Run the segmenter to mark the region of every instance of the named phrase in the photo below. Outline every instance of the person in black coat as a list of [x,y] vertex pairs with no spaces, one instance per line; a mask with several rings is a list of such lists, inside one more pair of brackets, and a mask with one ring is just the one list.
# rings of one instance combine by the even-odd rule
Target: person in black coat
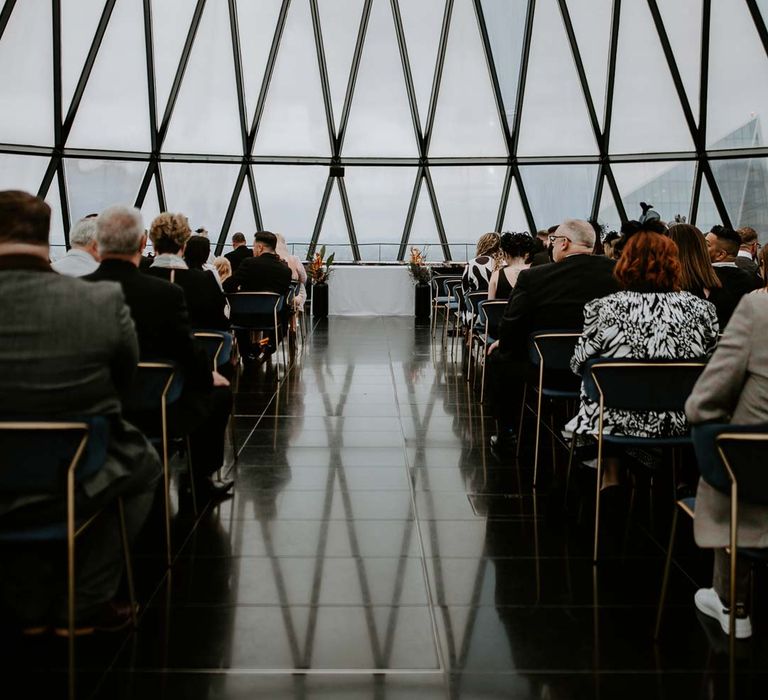
[[[192,336],[184,293],[181,288],[167,281],[139,272],[138,264],[147,241],[140,212],[132,208],[118,206],[107,209],[99,219],[97,238],[103,261],[95,272],[83,278],[92,281],[114,281],[120,284],[136,328],[141,361],[157,360],[174,361],[184,375],[184,385],[181,398],[170,407],[169,426],[172,435],[189,435],[193,471],[198,493],[204,497],[223,497],[232,486],[232,482],[216,486],[209,477],[223,465],[224,436],[232,405],[232,397],[228,381],[216,372],[211,372],[206,352],[196,345]],[[156,416],[132,415],[128,418],[140,427],[155,425]]]
[[721,330],[725,328],[732,314],[742,297],[760,286],[760,281],[757,275],[737,266],[736,261],[741,244],[741,237],[736,231],[720,226],[715,226],[705,238],[711,262],[724,290],[730,301],[728,307],[719,314]]
[[[269,292],[279,294],[287,297],[292,279],[292,271],[288,266],[276,253],[277,238],[274,233],[267,231],[255,233],[254,257],[245,259],[227,280],[223,284],[226,293],[246,292]],[[244,357],[253,359],[249,332],[237,331],[238,344]],[[276,348],[276,343],[271,338],[263,350],[267,354],[272,354]],[[287,326],[288,306],[284,303],[282,322],[284,330]]]
[[253,257],[253,251],[246,245],[246,237],[240,232],[236,232],[232,238],[232,242],[233,250],[223,256],[229,260],[233,273],[237,270],[240,264],[246,259]]
[[523,381],[528,362],[528,338],[532,332],[550,329],[565,329],[582,330],[584,303],[619,290],[613,275],[614,262],[605,257],[592,255],[596,236],[593,228],[587,221],[567,220],[549,237],[554,263],[531,268],[520,272],[497,331],[498,340],[489,348],[487,385],[491,391],[493,410],[500,431],[490,439],[493,446],[505,449],[514,441],[514,425],[518,414]]

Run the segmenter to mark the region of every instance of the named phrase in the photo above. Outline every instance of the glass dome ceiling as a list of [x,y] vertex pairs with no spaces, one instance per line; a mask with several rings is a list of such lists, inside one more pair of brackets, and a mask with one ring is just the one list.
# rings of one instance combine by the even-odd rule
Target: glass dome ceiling
[[148,221],[163,209],[183,211],[222,248],[236,230],[250,234],[261,227],[283,233],[301,256],[321,243],[333,246],[339,259],[402,260],[410,246],[428,247],[429,260],[466,259],[479,235],[488,230],[533,230],[557,223],[567,216],[592,217],[613,228],[639,212],[639,201],[651,201],[667,220],[680,213],[705,229],[716,223],[755,227],[764,241],[768,232],[768,152],[763,135],[768,107],[768,0],[51,0],[5,0],[0,11],[0,187],[27,189],[45,197],[54,210],[52,238],[61,254],[72,222],[115,202],[136,203]]

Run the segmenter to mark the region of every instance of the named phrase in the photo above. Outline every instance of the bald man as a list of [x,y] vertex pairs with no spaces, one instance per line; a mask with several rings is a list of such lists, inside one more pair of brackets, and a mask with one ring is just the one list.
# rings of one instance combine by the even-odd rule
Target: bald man
[[594,256],[595,234],[593,227],[587,221],[566,220],[549,237],[554,263],[531,268],[521,272],[509,300],[497,332],[498,340],[489,349],[487,386],[491,389],[493,408],[499,431],[491,439],[491,445],[497,449],[507,449],[515,442],[514,426],[518,417],[523,382],[528,362],[528,338],[532,332],[550,329],[571,329],[581,331],[583,324],[583,309],[586,302],[613,293],[619,289],[613,274],[614,261],[602,256]]

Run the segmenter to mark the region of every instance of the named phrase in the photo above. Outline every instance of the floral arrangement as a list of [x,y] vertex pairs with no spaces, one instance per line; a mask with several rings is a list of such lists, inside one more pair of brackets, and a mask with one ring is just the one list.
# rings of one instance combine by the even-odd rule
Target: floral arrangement
[[308,275],[311,280],[312,284],[323,284],[327,282],[331,273],[331,267],[335,257],[335,253],[333,253],[325,260],[326,247],[322,246],[319,252],[316,252],[312,260],[308,266]]
[[426,284],[430,282],[431,276],[431,270],[426,264],[426,255],[416,247],[412,247],[409,261],[407,265],[410,274],[415,283],[420,284]]

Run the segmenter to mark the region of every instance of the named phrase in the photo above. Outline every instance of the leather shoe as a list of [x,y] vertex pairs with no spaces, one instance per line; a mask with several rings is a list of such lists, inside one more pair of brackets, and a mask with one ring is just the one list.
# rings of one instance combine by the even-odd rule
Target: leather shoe
[[514,433],[510,432],[504,434],[491,435],[489,442],[491,449],[496,451],[503,452],[513,449],[517,441]]
[[196,494],[198,498],[210,500],[216,502],[224,500],[232,496],[231,492],[234,484],[234,480],[227,480],[216,483],[209,479],[205,479],[196,483]]
[[[131,607],[129,603],[124,603],[109,601],[98,606],[92,613],[85,615],[83,620],[78,622],[74,629],[74,636],[86,636],[98,632],[117,632],[123,630],[132,623]],[[59,624],[54,627],[54,634],[61,637],[69,637],[69,626]]]

